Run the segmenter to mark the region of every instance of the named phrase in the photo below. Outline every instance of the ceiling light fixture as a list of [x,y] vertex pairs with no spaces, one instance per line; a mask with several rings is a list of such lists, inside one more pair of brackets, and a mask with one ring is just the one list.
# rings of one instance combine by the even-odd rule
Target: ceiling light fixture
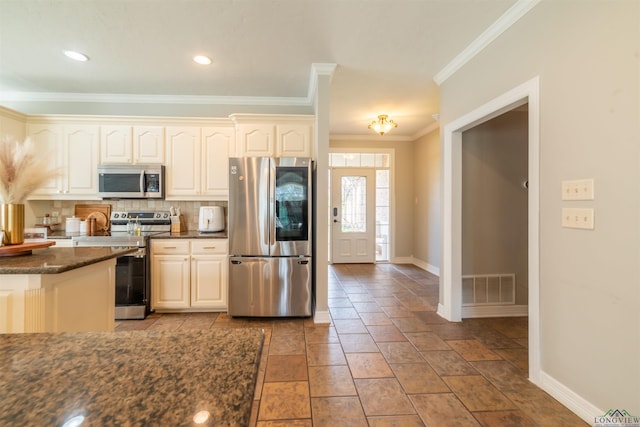
[[193,61],[199,64],[204,65],[210,65],[212,62],[212,60],[208,57],[204,55],[197,55],[193,57]]
[[372,121],[368,128],[373,130],[381,135],[383,135],[399,125],[392,120],[388,120],[388,115],[384,114],[383,115],[379,115],[377,120]]
[[74,51],[70,50],[66,50],[62,53],[64,53],[64,55],[71,59],[82,62],[84,62],[88,61],[89,57],[86,55],[79,52]]

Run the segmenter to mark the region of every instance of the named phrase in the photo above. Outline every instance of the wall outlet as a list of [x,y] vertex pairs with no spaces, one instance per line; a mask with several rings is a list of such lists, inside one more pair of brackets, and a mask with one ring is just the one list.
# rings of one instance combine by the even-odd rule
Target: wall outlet
[[578,180],[562,181],[562,200],[594,200],[594,179],[582,179]]
[[568,228],[585,229],[594,229],[594,208],[562,208],[562,227]]

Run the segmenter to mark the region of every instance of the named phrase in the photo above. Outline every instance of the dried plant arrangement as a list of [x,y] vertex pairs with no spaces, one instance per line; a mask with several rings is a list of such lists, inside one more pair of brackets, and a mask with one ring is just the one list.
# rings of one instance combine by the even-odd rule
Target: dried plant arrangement
[[51,157],[49,153],[39,151],[29,138],[22,143],[4,137],[0,142],[0,203],[11,204],[22,204],[32,192],[43,186],[48,181],[61,175],[61,169],[50,166]]

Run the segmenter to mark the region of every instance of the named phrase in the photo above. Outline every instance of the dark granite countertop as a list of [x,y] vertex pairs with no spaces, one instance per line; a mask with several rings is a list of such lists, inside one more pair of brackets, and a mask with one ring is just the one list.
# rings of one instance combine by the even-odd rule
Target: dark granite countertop
[[215,328],[207,330],[108,332],[100,333],[12,334],[0,335],[0,425],[61,426],[70,421],[81,421],[80,426],[181,426],[194,424],[212,426],[246,426],[249,422],[259,361],[265,333],[260,329]]
[[52,248],[33,250],[31,254],[0,257],[0,274],[56,274],[75,269],[116,257],[137,250],[136,248],[94,247]]
[[[184,232],[175,233],[165,232],[151,235],[150,238],[179,238],[183,239],[190,238],[200,238],[223,239],[228,238],[227,231],[224,231],[212,233],[202,233],[197,230],[182,231]],[[85,236],[84,234],[78,233],[67,233],[64,231],[55,231],[48,234],[47,239],[71,239],[72,237]]]
[[156,234],[150,237],[153,239],[158,239],[160,238],[165,239],[169,238],[188,239],[199,238],[220,239],[224,239],[229,238],[226,231],[211,233],[202,233],[196,230],[189,230],[177,233],[166,233]]

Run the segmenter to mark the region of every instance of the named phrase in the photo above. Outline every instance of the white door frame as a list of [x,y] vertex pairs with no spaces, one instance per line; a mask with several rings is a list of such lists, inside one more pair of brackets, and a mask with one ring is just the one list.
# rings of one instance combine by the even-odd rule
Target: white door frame
[[528,103],[528,275],[529,379],[538,385],[540,374],[540,325],[539,280],[539,138],[540,109],[539,102],[539,78],[535,77],[446,125],[443,133],[442,164],[443,198],[442,219],[443,223],[441,280],[442,284],[441,302],[438,307],[438,314],[448,320],[457,322],[462,320],[462,163],[462,132],[498,116],[518,106]]

